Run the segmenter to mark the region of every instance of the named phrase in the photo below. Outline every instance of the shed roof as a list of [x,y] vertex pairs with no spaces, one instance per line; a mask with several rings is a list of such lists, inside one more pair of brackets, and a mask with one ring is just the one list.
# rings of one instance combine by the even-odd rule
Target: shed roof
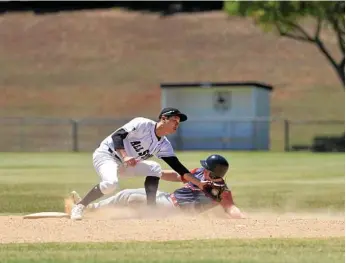
[[198,88],[202,88],[221,87],[238,87],[251,86],[267,90],[272,91],[273,87],[270,85],[262,83],[256,82],[178,82],[174,83],[161,83],[160,85],[161,89],[170,88],[193,88],[191,87]]

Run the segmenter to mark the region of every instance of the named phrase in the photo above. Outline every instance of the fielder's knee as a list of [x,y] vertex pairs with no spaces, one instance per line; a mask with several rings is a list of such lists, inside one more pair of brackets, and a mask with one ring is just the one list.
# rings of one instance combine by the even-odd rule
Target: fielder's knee
[[117,189],[118,183],[118,181],[102,181],[100,184],[100,189],[103,194],[106,195],[113,193]]
[[162,169],[159,163],[152,161],[144,161],[141,163],[139,164],[143,165],[143,167],[142,172],[143,172],[145,176],[149,176],[158,177],[160,178],[162,174]]

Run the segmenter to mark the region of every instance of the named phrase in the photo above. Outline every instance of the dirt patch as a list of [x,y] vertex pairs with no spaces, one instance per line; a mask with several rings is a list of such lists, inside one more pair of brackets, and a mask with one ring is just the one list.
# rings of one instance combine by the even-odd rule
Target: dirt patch
[[162,215],[135,213],[128,210],[120,210],[116,213],[104,212],[100,214],[89,214],[81,221],[74,221],[67,219],[37,219],[33,220],[25,219],[19,216],[6,216],[0,217],[0,243],[45,242],[100,242],[123,241],[157,241],[203,239],[224,238],[289,238],[312,237],[344,237],[344,215],[318,214],[291,214],[277,215],[269,212],[263,213],[256,212],[248,214],[248,219],[228,219],[212,213],[195,216],[177,215]]

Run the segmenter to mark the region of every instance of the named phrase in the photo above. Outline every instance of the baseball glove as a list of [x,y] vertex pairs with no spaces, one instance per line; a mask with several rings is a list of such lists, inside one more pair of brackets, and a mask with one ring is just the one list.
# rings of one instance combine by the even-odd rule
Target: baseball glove
[[206,195],[215,201],[220,202],[222,193],[227,189],[227,186],[225,182],[224,181],[220,182],[212,182],[210,181],[204,186],[203,191]]

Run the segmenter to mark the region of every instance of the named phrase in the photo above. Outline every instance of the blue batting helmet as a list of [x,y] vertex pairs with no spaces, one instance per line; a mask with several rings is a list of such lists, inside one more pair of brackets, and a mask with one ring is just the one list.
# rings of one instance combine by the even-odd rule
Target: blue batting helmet
[[206,160],[201,160],[200,162],[202,166],[203,167],[207,170],[211,172],[211,173],[210,177],[214,179],[219,178],[223,178],[227,172],[229,167],[228,161],[222,156],[221,155],[213,154],[214,155],[210,155]]

